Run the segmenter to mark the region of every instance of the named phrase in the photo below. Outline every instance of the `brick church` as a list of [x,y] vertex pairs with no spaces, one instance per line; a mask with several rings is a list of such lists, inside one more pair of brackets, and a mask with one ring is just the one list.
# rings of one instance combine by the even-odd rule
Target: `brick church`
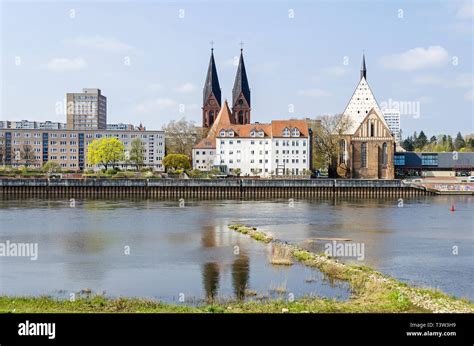
[[[232,124],[250,124],[251,99],[250,94],[250,89],[247,77],[243,56],[243,51],[241,48],[239,63],[232,91],[232,109],[231,120]],[[210,60],[203,92],[202,123],[202,128],[211,128],[219,113],[222,106],[221,91],[217,71],[212,48]]]
[[343,127],[340,128],[341,134],[339,144],[339,153],[337,162],[339,175],[351,178],[374,179],[394,179],[394,163],[395,139],[388,126],[367,81],[367,72],[364,55],[360,75],[360,79],[358,85],[351,98],[343,114],[341,122]]

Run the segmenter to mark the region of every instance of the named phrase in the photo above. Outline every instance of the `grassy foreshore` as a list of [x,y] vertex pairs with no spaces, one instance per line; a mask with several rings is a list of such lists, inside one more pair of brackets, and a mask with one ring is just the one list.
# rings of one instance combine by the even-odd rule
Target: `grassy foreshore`
[[269,235],[254,228],[241,225],[231,225],[229,228],[263,243],[282,248],[286,248],[293,259],[311,267],[317,268],[331,279],[345,281],[349,283],[352,294],[351,298],[345,301],[315,297],[310,297],[293,300],[277,299],[254,301],[217,301],[212,303],[192,305],[180,304],[168,304],[153,300],[130,298],[110,298],[100,295],[83,295],[74,301],[56,299],[51,297],[22,297],[0,296],[0,313],[283,313],[348,313],[381,312],[385,313],[406,312],[429,312],[474,313],[474,304],[466,299],[459,299],[435,290],[408,286],[404,283],[366,267],[344,264],[323,254],[316,254],[299,247],[276,240]]

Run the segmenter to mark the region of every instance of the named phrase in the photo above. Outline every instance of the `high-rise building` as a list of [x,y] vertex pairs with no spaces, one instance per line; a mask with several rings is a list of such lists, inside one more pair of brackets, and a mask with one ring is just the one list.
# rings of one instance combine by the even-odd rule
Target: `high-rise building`
[[400,115],[400,111],[397,109],[384,109],[383,112],[384,117],[386,122],[394,137],[396,143],[400,143],[401,141]]
[[99,89],[84,88],[82,93],[67,93],[67,128],[73,130],[87,130],[106,129],[107,125],[107,98],[101,94],[101,90]]

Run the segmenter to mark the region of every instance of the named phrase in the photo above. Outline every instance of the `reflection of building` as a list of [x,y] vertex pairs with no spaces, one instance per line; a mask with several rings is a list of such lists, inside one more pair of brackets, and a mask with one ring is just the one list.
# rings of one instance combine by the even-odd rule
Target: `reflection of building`
[[241,300],[245,298],[246,291],[249,281],[249,272],[250,268],[249,261],[249,257],[245,255],[241,254],[234,262],[232,265],[232,281],[235,295],[236,299]]
[[394,175],[393,157],[394,151],[394,139],[366,79],[366,72],[365,57],[363,57],[361,72],[359,83],[343,114],[343,121],[346,125],[342,128],[343,136],[339,143],[340,147],[339,152],[338,163],[339,167],[344,167],[346,176],[353,178],[377,179],[392,179]]
[[395,139],[396,144],[401,142],[400,114],[400,111],[396,109],[386,109],[384,110],[383,111],[383,115],[385,120]]
[[458,176],[463,175],[465,176],[472,175],[474,171],[474,153],[441,152],[437,153],[407,152],[400,153],[395,153],[394,163],[397,176],[402,177],[406,176],[441,177]]
[[209,262],[204,264],[202,270],[204,290],[205,290],[207,300],[210,301],[214,300],[217,296],[218,292],[220,275],[219,274],[219,265],[214,262]]

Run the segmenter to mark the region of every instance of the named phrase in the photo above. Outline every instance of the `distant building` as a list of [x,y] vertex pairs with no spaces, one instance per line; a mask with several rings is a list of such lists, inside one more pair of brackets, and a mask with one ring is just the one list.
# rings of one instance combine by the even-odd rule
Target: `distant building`
[[243,176],[255,176],[268,177],[272,175],[302,175],[310,169],[310,142],[308,126],[306,120],[281,120],[273,121],[269,124],[236,124],[226,100],[207,136],[193,148],[193,168],[204,170],[209,170],[213,167],[218,167],[221,172],[232,175],[238,172]]
[[383,115],[386,122],[395,139],[396,144],[401,142],[401,137],[400,116],[400,111],[396,109],[387,109],[383,111]]
[[107,98],[101,94],[101,90],[99,89],[84,88],[82,93],[67,93],[66,99],[67,101],[67,128],[71,130],[89,130],[106,129],[107,123]]
[[395,141],[390,129],[383,115],[367,82],[366,75],[367,72],[364,55],[360,75],[359,83],[343,114],[343,120],[347,123],[347,127],[343,129],[343,137],[339,142],[338,172],[350,178],[377,179],[393,179],[394,175],[394,171],[393,158],[395,146]]
[[443,177],[466,176],[474,174],[474,153],[470,152],[463,153],[453,152],[442,152],[438,153],[424,152],[405,152],[401,153],[397,152],[394,157],[394,162],[396,174],[397,177],[417,176],[422,177]]
[[53,122],[49,121],[41,122],[22,120],[20,121],[0,121],[0,129],[66,129],[66,123]]
[[131,131],[135,130],[135,129],[134,125],[130,124],[127,124],[120,123],[116,124],[107,124],[107,130],[116,130]]

